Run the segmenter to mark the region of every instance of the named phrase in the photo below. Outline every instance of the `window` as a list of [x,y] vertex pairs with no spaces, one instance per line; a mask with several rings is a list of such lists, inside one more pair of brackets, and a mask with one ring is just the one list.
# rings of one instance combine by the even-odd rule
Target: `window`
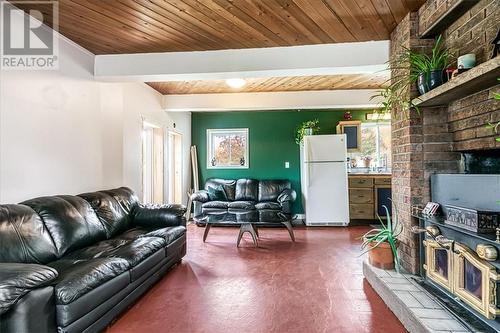
[[360,152],[349,154],[352,161],[351,165],[356,165],[356,167],[368,167],[391,168],[392,164],[391,151],[391,124],[387,122],[366,122],[361,124],[361,148]]
[[240,129],[207,129],[207,168],[248,168],[248,128],[242,128]]

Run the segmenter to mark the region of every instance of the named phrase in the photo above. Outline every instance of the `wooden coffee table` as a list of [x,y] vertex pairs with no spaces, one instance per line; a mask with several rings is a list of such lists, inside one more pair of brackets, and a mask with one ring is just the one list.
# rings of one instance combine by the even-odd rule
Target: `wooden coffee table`
[[295,241],[293,229],[291,221],[291,215],[285,214],[279,211],[271,210],[236,212],[212,212],[206,213],[194,218],[195,222],[200,223],[205,223],[205,228],[203,238],[203,242],[205,242],[211,227],[214,225],[223,225],[227,226],[234,225],[240,225],[239,232],[237,239],[237,246],[238,248],[243,235],[246,231],[251,234],[255,247],[258,247],[258,241],[259,237],[258,228],[263,226],[282,225],[286,227],[293,242]]

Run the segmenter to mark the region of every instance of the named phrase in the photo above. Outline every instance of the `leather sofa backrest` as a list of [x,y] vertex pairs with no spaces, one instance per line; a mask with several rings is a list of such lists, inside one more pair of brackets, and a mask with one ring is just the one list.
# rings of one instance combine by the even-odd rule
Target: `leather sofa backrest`
[[227,197],[229,201],[234,201],[235,199],[235,195],[236,181],[234,180],[228,180],[222,179],[212,178],[207,180],[205,184],[205,190],[208,190],[208,186],[215,187],[222,185],[224,188]]
[[291,182],[285,179],[265,180],[246,179],[230,180],[214,178],[209,178],[205,184],[205,190],[208,190],[208,186],[217,187],[219,184],[223,186],[229,201],[242,200],[256,201],[260,202],[271,201],[276,201],[278,197],[284,189],[291,189]]
[[138,198],[130,188],[122,187],[117,189],[80,194],[78,196],[89,202],[106,230],[106,236],[108,239],[123,232],[131,227],[131,221],[130,212],[138,203]]
[[92,244],[102,240],[106,239],[106,230],[89,203],[82,198],[75,196],[53,196],[49,197],[42,197],[29,200],[21,203],[30,207],[38,213],[50,234],[57,249],[58,257],[61,257],[66,253]]
[[258,186],[259,182],[254,179],[239,179],[236,181],[235,200],[240,201],[258,201]]
[[47,228],[40,217],[34,210],[29,207],[24,205],[7,204],[5,205],[0,205],[0,262],[35,263],[40,264],[44,264],[57,259],[57,249]]
[[282,180],[277,179],[277,180],[259,180],[258,199],[259,202],[270,201],[276,201],[281,192],[286,189],[291,189],[291,184],[289,180]]

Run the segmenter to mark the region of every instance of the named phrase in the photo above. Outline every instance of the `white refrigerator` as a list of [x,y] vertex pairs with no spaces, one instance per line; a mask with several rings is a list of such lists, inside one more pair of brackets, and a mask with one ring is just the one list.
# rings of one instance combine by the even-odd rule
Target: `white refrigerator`
[[303,144],[301,146],[301,181],[303,205],[305,210],[305,221],[307,226],[348,226],[349,220],[348,181],[346,160],[347,156],[346,139],[345,133],[338,135],[322,135],[304,136]]

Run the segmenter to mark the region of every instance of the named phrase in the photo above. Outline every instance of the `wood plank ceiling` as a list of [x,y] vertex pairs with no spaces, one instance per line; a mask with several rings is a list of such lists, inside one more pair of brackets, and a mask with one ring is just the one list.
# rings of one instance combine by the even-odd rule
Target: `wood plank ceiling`
[[[59,0],[59,32],[95,54],[138,53],[207,50],[270,47],[389,39],[389,34],[410,10],[416,10],[426,0]],[[36,6],[51,20],[47,5],[13,2],[26,11]]]
[[207,80],[160,82],[151,82],[147,84],[163,94],[196,94],[219,93],[246,92],[261,92],[294,91],[329,90],[348,89],[377,89],[385,86],[389,77],[388,73],[378,73],[376,74],[354,75],[336,75],[314,76],[286,77],[259,78],[251,79],[247,79],[246,85],[241,88],[237,89],[230,88],[223,80]]

